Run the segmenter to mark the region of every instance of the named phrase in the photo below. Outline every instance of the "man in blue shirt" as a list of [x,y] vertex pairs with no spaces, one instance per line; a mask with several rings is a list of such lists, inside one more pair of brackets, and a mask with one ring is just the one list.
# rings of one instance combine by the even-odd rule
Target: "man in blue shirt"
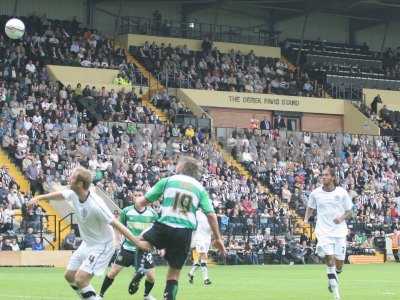
[[41,237],[36,237],[34,243],[32,245],[32,250],[35,251],[43,251],[44,249],[43,243],[42,242],[40,238]]

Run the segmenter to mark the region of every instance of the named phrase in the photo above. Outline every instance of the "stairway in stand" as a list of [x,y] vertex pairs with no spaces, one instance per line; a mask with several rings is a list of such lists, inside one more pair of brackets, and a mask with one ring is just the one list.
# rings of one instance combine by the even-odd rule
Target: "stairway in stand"
[[[29,181],[22,172],[19,167],[14,164],[6,152],[2,149],[0,149],[0,166],[3,167],[3,166],[7,167],[10,175],[13,178],[20,188],[21,193],[26,193],[30,192],[30,185]],[[58,229],[58,222],[60,219],[60,217],[54,209],[46,202],[42,201],[40,205],[47,215],[55,215],[55,221],[52,217],[48,219],[47,228],[54,231],[54,228],[56,228],[56,232],[50,232],[56,237],[56,241],[50,241],[56,246],[58,243],[58,235],[57,237]],[[49,244],[45,249],[51,250],[52,248]],[[17,214],[20,214],[20,211],[16,211]]]
[[215,146],[222,155],[225,161],[228,165],[232,166],[238,171],[240,175],[246,177],[244,178],[249,179],[252,177],[248,170],[240,163],[235,159],[234,160],[233,156],[229,153],[216,142],[214,142],[214,144]]
[[[248,170],[230,154],[218,144],[216,144],[216,145],[223,156],[225,161],[230,165],[231,165],[238,170],[241,175],[246,177],[248,179],[252,178],[252,176]],[[311,225],[307,224],[305,224],[302,217],[297,214],[294,210],[290,210],[290,215],[296,218],[298,220],[295,225],[294,223],[295,228],[294,232],[298,234],[304,233],[309,237],[313,239],[315,238],[315,236],[312,230]],[[260,185],[266,190],[268,190],[268,188],[263,184],[257,180]]]
[[11,160],[7,153],[2,149],[0,149],[0,166],[8,168],[9,175],[13,178],[20,188],[20,191],[24,193],[28,193],[30,190],[30,185],[29,181],[24,175],[21,171]]
[[161,122],[166,122],[168,119],[168,115],[155,106],[151,102],[151,97],[155,92],[164,90],[165,88],[143,65],[126,50],[127,62],[135,65],[144,77],[148,78],[149,89],[146,94],[142,96],[142,103],[148,108],[156,114]]

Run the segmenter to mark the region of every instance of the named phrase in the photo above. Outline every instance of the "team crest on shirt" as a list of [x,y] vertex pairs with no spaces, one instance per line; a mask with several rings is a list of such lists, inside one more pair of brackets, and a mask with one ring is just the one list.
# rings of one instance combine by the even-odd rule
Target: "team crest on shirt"
[[340,201],[340,195],[335,195],[334,198],[335,201]]
[[85,208],[83,208],[81,212],[82,217],[85,218],[88,216],[88,210]]

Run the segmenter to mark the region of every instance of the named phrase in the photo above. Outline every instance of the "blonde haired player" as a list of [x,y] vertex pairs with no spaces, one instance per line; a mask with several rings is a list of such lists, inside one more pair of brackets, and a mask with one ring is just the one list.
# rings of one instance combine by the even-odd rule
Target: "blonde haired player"
[[65,273],[65,278],[72,288],[81,299],[90,300],[96,300],[100,299],[90,282],[94,275],[99,276],[103,274],[107,267],[112,257],[115,250],[113,241],[114,239],[114,233],[113,228],[119,232],[134,244],[137,240],[128,229],[117,220],[105,204],[101,198],[89,191],[92,180],[90,171],[81,167],[77,167],[73,172],[70,178],[70,188],[61,191],[35,197],[30,201],[29,205],[34,205],[43,200],[66,200],[71,203],[75,211],[75,215],[83,242],[71,257]]
[[352,215],[352,210],[353,204],[346,190],[335,185],[335,170],[331,167],[327,167],[323,170],[322,177],[322,186],[314,190],[310,195],[308,205],[305,216],[305,223],[308,223],[310,217],[316,210],[317,214],[317,220],[315,232],[318,240],[317,249],[317,255],[324,257],[327,266],[328,288],[333,295],[335,300],[340,300],[339,285],[337,274],[341,273],[346,253],[346,238],[348,231],[346,223],[346,219]]
[[200,267],[203,274],[204,285],[210,285],[211,281],[208,276],[207,259],[208,261],[208,253],[211,243],[211,237],[212,231],[208,222],[207,216],[200,210],[197,210],[196,215],[197,223],[198,221],[196,232],[195,230],[193,234],[191,247],[197,252],[198,256],[198,260],[193,262],[192,268],[188,275],[190,284],[193,284],[195,271]]

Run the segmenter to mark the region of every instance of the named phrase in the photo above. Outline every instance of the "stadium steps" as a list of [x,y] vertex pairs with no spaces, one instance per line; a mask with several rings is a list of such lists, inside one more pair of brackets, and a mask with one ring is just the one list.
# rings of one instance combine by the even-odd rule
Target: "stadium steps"
[[215,141],[215,146],[217,149],[222,155],[224,159],[227,164],[232,166],[236,169],[238,170],[239,174],[243,176],[247,179],[249,179],[252,177],[248,170],[240,163],[235,159],[233,158],[231,154],[229,154],[226,150],[221,147],[221,145],[216,142]]
[[20,192],[26,193],[30,192],[30,185],[29,181],[24,175],[21,171],[11,160],[7,153],[2,149],[0,149],[0,166],[8,168],[9,173],[12,178],[13,178],[20,188]]
[[[153,112],[157,115],[160,121],[165,122],[169,119],[167,114],[158,108],[153,105],[150,100],[153,93],[160,91],[165,89],[163,85],[135,58],[126,50],[126,55],[128,63],[134,64],[144,76],[148,79],[149,89],[146,94],[142,96],[142,103]],[[156,88],[151,89],[155,86]]]
[[383,254],[379,253],[378,254],[372,255],[350,255],[349,258],[349,262],[352,264],[380,264],[384,263],[384,258]]
[[[237,169],[241,175],[248,179],[252,178],[252,176],[248,170],[230,154],[217,143],[215,143],[215,145],[218,150],[223,156],[224,160],[230,165]],[[305,233],[309,238],[314,239],[315,239],[315,235],[311,227],[311,225],[307,224],[304,223],[303,219],[300,215],[299,216],[295,210],[290,209],[290,213],[291,215],[296,217],[297,221],[295,226],[296,226],[295,233],[300,234]],[[257,180],[258,183],[268,192],[268,188]]]

